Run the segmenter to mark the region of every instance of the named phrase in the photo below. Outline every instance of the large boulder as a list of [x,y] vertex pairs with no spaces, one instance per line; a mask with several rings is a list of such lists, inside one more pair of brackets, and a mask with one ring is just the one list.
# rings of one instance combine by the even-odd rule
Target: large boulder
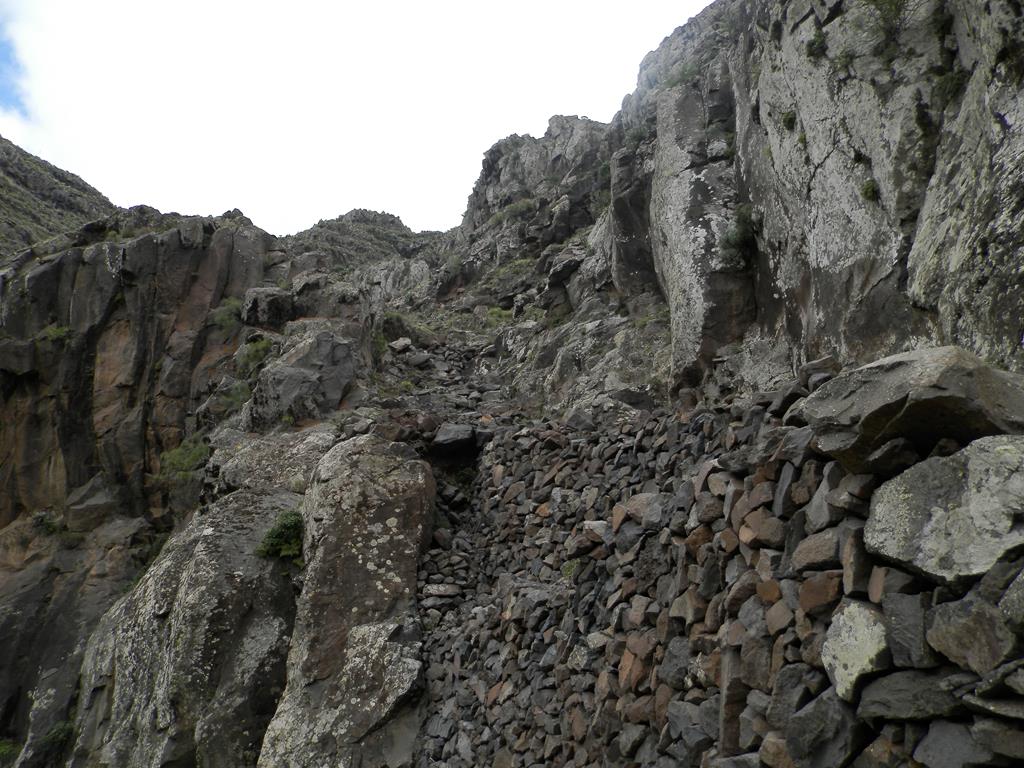
[[851,472],[873,471],[872,454],[892,439],[908,438],[922,455],[928,455],[941,438],[951,438],[963,445],[979,437],[1000,434],[1024,434],[1024,376],[996,369],[966,350],[951,346],[916,351],[892,356],[838,376],[795,405],[786,416],[789,423],[807,423],[816,431],[816,448],[836,458]]
[[860,719],[869,720],[880,718],[899,720],[924,720],[954,715],[962,711],[962,705],[953,693],[955,688],[974,679],[968,674],[949,674],[942,672],[927,672],[915,670],[903,670],[872,681],[865,687],[856,713]]
[[409,764],[419,722],[415,699],[421,675],[419,627],[415,604],[417,567],[422,547],[430,538],[429,523],[436,490],[430,468],[408,447],[368,435],[350,439],[332,448],[317,465],[303,505],[306,566],[288,661],[287,686],[266,733],[259,766],[359,765],[369,768]]
[[129,765],[146,766],[199,764],[215,766],[253,765],[259,752],[261,733],[269,721],[285,681],[285,663],[294,612],[293,589],[285,564],[258,556],[255,551],[280,515],[296,508],[302,497],[288,492],[262,493],[243,490],[225,496],[196,514],[188,525],[171,539],[134,588],[104,615],[85,649],[75,727],[77,738],[72,765]]
[[208,484],[220,492],[244,488],[251,489],[285,488],[294,492],[303,493],[308,484],[311,474],[324,454],[337,442],[336,428],[328,421],[303,429],[256,436],[225,427],[214,434],[210,444],[215,448],[206,468]]
[[963,599],[938,605],[928,613],[927,641],[933,647],[956,664],[974,671],[980,675],[987,675],[1014,654],[1017,643],[1013,633],[1006,625],[999,611],[995,606],[972,593]]
[[952,583],[983,575],[1005,554],[1024,544],[1024,532],[1019,523],[1024,511],[1024,436],[996,436],[979,439],[952,456],[928,459],[882,485],[873,495],[864,540],[868,551],[940,582]]
[[864,745],[866,738],[866,728],[856,720],[853,709],[839,698],[834,688],[830,688],[791,716],[786,726],[786,744],[795,764],[801,768],[830,768],[848,764]]
[[281,421],[294,422],[317,417],[339,406],[354,382],[358,349],[355,341],[339,337],[326,329],[305,334],[279,358],[261,370],[252,398],[243,411],[243,420],[247,426],[255,430],[270,428]]

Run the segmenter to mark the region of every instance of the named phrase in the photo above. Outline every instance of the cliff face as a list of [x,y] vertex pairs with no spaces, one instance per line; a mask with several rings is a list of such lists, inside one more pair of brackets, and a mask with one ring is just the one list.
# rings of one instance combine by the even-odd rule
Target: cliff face
[[[1022,24],[1012,4],[991,3],[980,12],[957,3],[921,2],[895,39],[866,3],[760,3],[717,3],[668,38],[642,65],[638,88],[604,132],[589,129],[589,152],[608,164],[611,204],[598,223],[615,286],[624,293],[659,290],[672,309],[673,357],[677,377],[694,383],[717,353],[733,344],[791,350],[796,362],[829,353],[859,361],[923,344],[957,342],[1009,368],[1021,368],[1021,308],[1018,273],[1021,152],[1018,47]],[[537,143],[512,139],[491,149],[464,225],[478,228],[492,201],[514,197],[524,174],[514,172],[538,163]],[[548,168],[561,154],[549,131]]]
[[920,1],[909,17],[889,23],[863,2],[723,0],[674,33],[642,63],[638,87],[610,124],[554,116],[544,137],[510,136],[487,151],[462,224],[448,233],[412,233],[393,215],[357,210],[286,239],[263,233],[237,212],[207,218],[90,208],[91,190],[54,169],[17,206],[37,213],[36,244],[5,255],[0,273],[0,589],[0,765],[34,766],[583,765],[817,766],[1010,765],[1024,758],[1022,456],[1024,413],[1021,83],[1024,24],[1015,2]]

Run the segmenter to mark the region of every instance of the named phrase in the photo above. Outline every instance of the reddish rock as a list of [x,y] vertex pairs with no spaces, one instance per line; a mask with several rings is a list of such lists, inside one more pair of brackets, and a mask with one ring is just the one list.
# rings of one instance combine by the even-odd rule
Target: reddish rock
[[832,570],[812,574],[801,585],[799,591],[799,604],[802,610],[809,615],[822,612],[838,601],[842,593],[842,571]]

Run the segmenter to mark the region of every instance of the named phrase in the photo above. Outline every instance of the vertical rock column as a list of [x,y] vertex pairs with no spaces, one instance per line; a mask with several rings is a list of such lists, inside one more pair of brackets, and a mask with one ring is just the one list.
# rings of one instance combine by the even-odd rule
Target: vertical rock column
[[422,543],[429,539],[429,523],[436,490],[430,469],[410,448],[372,436],[361,436],[336,445],[319,463],[304,501],[306,570],[289,657],[287,687],[265,736],[259,766],[357,765],[365,767],[408,764],[420,719],[416,704],[421,674],[419,626],[415,611],[417,565]]

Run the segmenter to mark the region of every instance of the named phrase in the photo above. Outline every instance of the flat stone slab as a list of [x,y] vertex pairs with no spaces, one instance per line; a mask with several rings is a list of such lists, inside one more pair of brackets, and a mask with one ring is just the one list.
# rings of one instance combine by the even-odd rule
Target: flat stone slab
[[849,470],[855,472],[873,471],[869,457],[874,451],[895,438],[908,438],[921,455],[927,455],[938,440],[950,437],[962,445],[980,437],[1004,433],[1024,434],[1024,376],[996,369],[962,348],[949,346],[915,351],[889,357],[838,376],[795,405],[786,416],[787,423],[806,423],[814,429],[817,449],[836,458]]

